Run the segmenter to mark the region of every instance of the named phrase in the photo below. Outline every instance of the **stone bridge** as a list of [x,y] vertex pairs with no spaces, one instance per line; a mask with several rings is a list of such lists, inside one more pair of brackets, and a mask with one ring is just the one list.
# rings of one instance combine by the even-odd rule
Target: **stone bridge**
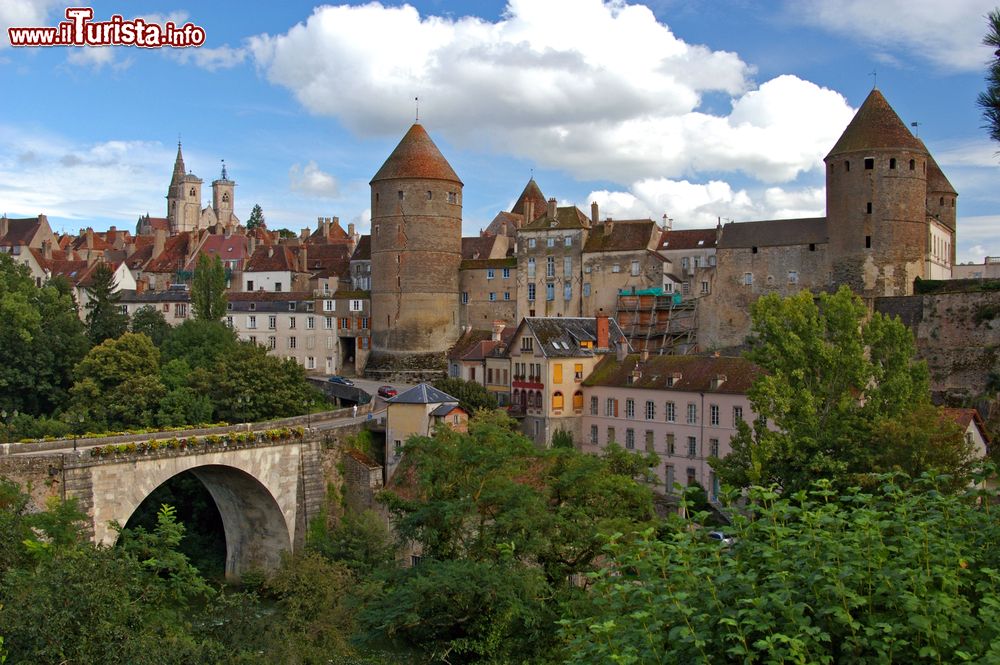
[[210,434],[195,437],[179,431],[157,439],[130,437],[132,441],[89,440],[77,449],[43,444],[11,444],[0,448],[0,475],[16,481],[29,492],[34,509],[40,509],[48,498],[74,499],[90,519],[86,527],[95,543],[112,546],[118,537],[111,522],[125,525],[137,508],[155,489],[176,475],[189,471],[203,483],[216,503],[224,526],[227,552],[225,566],[227,579],[238,580],[243,571],[255,569],[272,570],[278,566],[282,552],[299,549],[303,545],[307,524],[322,510],[328,482],[341,483],[337,469],[342,440],[360,430],[365,416],[319,423],[314,427],[282,430],[249,425],[213,429]]

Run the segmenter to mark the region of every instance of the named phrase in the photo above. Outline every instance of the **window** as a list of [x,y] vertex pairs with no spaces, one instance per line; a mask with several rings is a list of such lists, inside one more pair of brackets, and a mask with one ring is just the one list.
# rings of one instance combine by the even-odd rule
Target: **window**
[[350,319],[346,317],[341,317],[339,320],[339,328],[343,330],[344,329],[350,329]]
[[893,170],[896,169],[897,162],[896,158],[890,158],[889,163],[889,168]]
[[288,348],[291,349],[295,349],[297,345],[296,341],[296,337],[292,336],[288,338]]
[[276,329],[276,323],[277,319],[276,315],[270,315],[268,318],[268,328],[273,330]]
[[553,301],[555,297],[554,294],[555,293],[554,288],[554,283],[546,283],[546,301]]
[[276,347],[276,337],[274,336],[268,336],[267,341],[267,348],[270,350],[274,350]]
[[682,257],[681,262],[682,269],[687,270],[687,269],[689,265],[689,258],[687,257]]
[[359,299],[355,299],[350,301],[349,306],[349,310],[352,312],[359,312],[363,310],[363,301]]
[[752,285],[753,283],[753,274],[749,272],[745,272],[747,273],[744,273],[744,277],[743,281],[744,285]]
[[533,349],[533,338],[528,336],[524,336],[521,340],[521,351],[526,351],[531,352]]
[[548,237],[550,238],[547,238],[546,244],[548,248],[552,248],[555,247],[555,240],[557,240],[553,237]]
[[563,269],[564,277],[572,277],[572,257],[563,257]]
[[866,214],[871,214],[873,209],[872,202],[867,202],[866,205]]
[[226,319],[226,323],[229,328],[233,328],[233,317],[231,316],[227,316]]
[[324,312],[335,312],[335,300],[324,300],[324,304],[323,309]]
[[503,300],[506,301],[510,301],[510,293],[509,291],[505,291],[503,294]]
[[289,329],[295,329],[296,327],[296,317],[292,316],[293,317],[289,317]]
[[638,276],[640,273],[640,262],[637,260],[631,260],[631,276]]
[[635,415],[635,399],[627,398],[625,404],[625,417],[629,419],[634,419]]
[[739,422],[743,422],[743,410],[742,406],[733,406],[733,427],[735,428]]
[[457,204],[458,200],[457,199],[457,193],[455,192],[449,192],[448,195],[448,203],[455,204]]
[[607,417],[617,417],[617,401],[613,398],[606,398],[605,411],[604,415]]
[[630,450],[635,448],[635,434],[633,428],[627,428],[625,436],[625,447]]
[[574,381],[578,382],[582,381],[583,377],[583,363],[575,363],[574,366]]
[[256,315],[251,315],[247,317],[247,329],[256,329]]
[[689,403],[687,406],[687,415],[686,422],[689,424],[697,424],[697,405],[693,403]]
[[696,469],[692,467],[688,467],[686,470],[687,480],[687,485],[690,486],[696,483]]
[[398,458],[401,456],[402,444],[401,440],[394,440],[394,457]]
[[508,268],[503,268],[502,271],[502,278],[505,279],[509,279],[510,275],[510,269]]
[[850,171],[850,162],[847,160],[846,159],[844,163],[845,169],[845,171],[848,172]]
[[333,329],[333,317],[326,316],[328,317],[324,317],[325,321],[324,325],[325,329],[329,330]]
[[701,294],[708,294],[709,292],[709,282],[707,281],[701,281]]
[[469,300],[469,296],[468,292],[462,292],[461,296],[461,300],[462,304],[468,304]]
[[495,270],[491,268],[487,269],[487,279],[490,280],[494,279],[495,275]]
[[397,192],[397,196],[398,200],[403,200],[404,198],[404,191],[402,190],[398,190]]
[[528,246],[531,250],[532,249],[536,247],[536,239],[534,238],[529,238],[528,241]]
[[615,427],[607,427],[607,444],[611,444],[615,442]]
[[187,318],[187,307],[188,307],[186,303],[177,303],[174,310],[175,318]]
[[558,391],[553,393],[552,400],[552,410],[560,410],[564,408],[564,398],[562,392]]
[[619,273],[620,271],[620,265],[616,263],[612,265],[612,272],[615,273]]
[[666,422],[676,422],[676,406],[674,402],[666,402],[665,407],[665,416]]
[[788,273],[788,284],[798,284],[798,273],[794,270],[790,270]]
[[590,414],[596,416],[599,412],[599,400],[597,396],[592,396],[590,402]]
[[864,166],[865,170],[872,170],[874,167],[874,159],[872,158],[865,158],[864,161]]
[[598,425],[592,425],[590,429],[590,442],[593,446],[598,444]]
[[871,248],[871,236],[866,234],[865,239],[865,247],[869,249]]
[[308,358],[307,356],[306,367],[308,369],[315,369],[315,359],[313,356],[309,356]]
[[553,383],[560,384],[562,383],[563,375],[562,369],[563,367],[561,363],[553,363]]
[[672,456],[676,454],[675,443],[675,435],[672,433],[667,433],[665,439],[667,454]]
[[555,266],[554,257],[550,256],[546,258],[546,277],[550,278],[555,276]]
[[293,301],[288,303],[288,310],[294,312],[296,309],[296,303]]
[[315,317],[313,316],[308,316],[306,320],[307,322],[307,329],[311,329],[310,330],[315,328]]
[[582,292],[584,297],[589,297],[591,294],[591,285],[588,281],[582,285],[584,286],[583,287]]
[[274,289],[275,292],[281,292],[282,290],[282,283],[280,282],[275,282]]
[[718,405],[712,404],[710,407],[710,422],[712,426],[719,426],[720,422],[720,410]]
[[573,239],[572,241],[572,236],[568,235],[564,237],[564,247],[571,247],[572,245]]
[[910,161],[909,159],[909,170],[915,170],[915,160],[911,159]]
[[582,391],[577,390],[574,394],[573,399],[573,408],[576,413],[581,413],[583,409],[583,395]]
[[713,457],[719,457],[719,440],[714,438],[710,439],[710,455]]
[[665,481],[666,491],[669,493],[673,493],[675,488],[674,487],[675,482],[674,473],[674,465],[666,465],[665,470]]
[[432,200],[433,198],[433,193],[431,190],[427,190],[426,192],[426,196],[427,200]]
[[758,253],[758,247],[756,246],[752,246],[751,250],[753,255]]
[[564,296],[564,300],[572,300],[572,286],[571,282],[566,282],[563,286]]
[[527,261],[527,278],[535,278],[535,260],[533,257],[529,257]]
[[645,408],[645,420],[655,420],[655,403],[652,401],[646,401]]
[[496,301],[496,293],[491,291],[488,295],[488,299],[491,303]]
[[688,443],[687,449],[687,453],[688,457],[692,458],[696,457],[697,451],[697,441],[696,437],[688,437],[687,441]]

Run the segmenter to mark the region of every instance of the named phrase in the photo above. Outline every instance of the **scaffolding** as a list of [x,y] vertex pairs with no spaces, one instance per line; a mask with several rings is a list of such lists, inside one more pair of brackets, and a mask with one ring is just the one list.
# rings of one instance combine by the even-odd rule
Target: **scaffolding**
[[627,289],[618,292],[616,320],[626,334],[633,349],[661,355],[685,355],[697,352],[698,299],[684,298],[678,293],[667,293],[660,289]]

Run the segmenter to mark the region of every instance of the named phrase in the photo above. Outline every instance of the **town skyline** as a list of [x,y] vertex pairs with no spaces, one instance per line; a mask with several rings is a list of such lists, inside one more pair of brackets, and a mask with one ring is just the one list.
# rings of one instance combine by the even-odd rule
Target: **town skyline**
[[[179,132],[188,169],[207,182],[217,178],[223,158],[236,185],[236,215],[245,222],[254,203],[262,205],[270,227],[297,230],[333,214],[368,233],[369,180],[415,117],[414,97],[420,96],[420,119],[465,183],[463,235],[474,235],[511,204],[532,174],[547,194],[586,210],[591,200],[615,218],[671,216],[677,229],[709,226],[718,217],[740,221],[824,215],[823,158],[874,83],[928,147],[959,192],[957,260],[962,262],[1000,254],[997,233],[997,157],[978,116],[973,97],[982,87],[986,50],[979,46],[988,3],[965,3],[935,16],[935,31],[920,27],[930,3],[914,5],[877,49],[867,31],[892,14],[890,2],[862,17],[860,5],[848,4],[839,18],[817,10],[808,15],[783,5],[764,11],[729,3],[714,7],[661,2],[644,6],[593,2],[569,14],[563,3],[488,5],[436,2],[318,8],[306,3],[239,14],[224,6],[184,11],[158,3],[94,4],[95,21],[115,13],[192,22],[207,30],[202,49],[142,51],[123,47],[79,49],[0,49],[1,78],[15,94],[1,127],[0,210],[12,217],[47,214],[55,231],[132,226],[140,215],[162,216]],[[64,7],[36,2],[33,15],[0,14],[1,26],[57,24]],[[860,17],[865,27],[852,30],[844,25]]]

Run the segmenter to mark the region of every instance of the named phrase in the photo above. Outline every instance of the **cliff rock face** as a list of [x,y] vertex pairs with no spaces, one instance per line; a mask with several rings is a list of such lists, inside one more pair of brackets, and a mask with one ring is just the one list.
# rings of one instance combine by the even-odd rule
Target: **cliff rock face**
[[898,316],[914,332],[919,356],[927,361],[930,371],[932,395],[936,402],[963,397],[973,397],[985,393],[990,372],[1000,371],[1000,291],[960,292],[875,298],[874,309],[886,315]]

